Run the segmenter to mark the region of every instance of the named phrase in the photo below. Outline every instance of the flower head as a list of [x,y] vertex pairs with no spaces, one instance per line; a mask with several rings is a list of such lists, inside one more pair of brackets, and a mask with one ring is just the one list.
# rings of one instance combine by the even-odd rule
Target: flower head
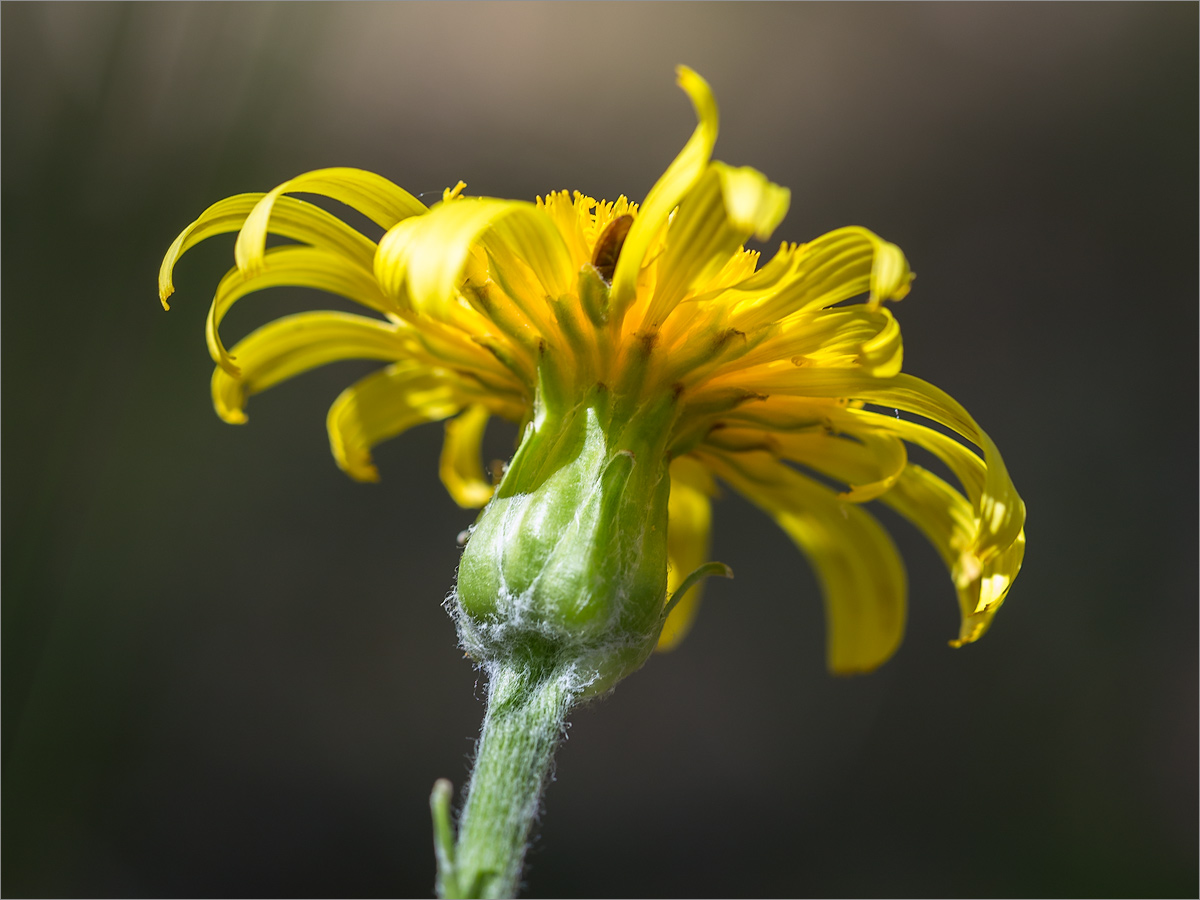
[[[316,366],[351,357],[388,364],[345,390],[328,412],[333,457],[353,479],[375,480],[371,448],[419,423],[446,420],[440,475],[452,498],[465,508],[487,506],[468,543],[459,576],[460,622],[468,648],[486,657],[496,643],[525,646],[577,633],[588,647],[624,648],[614,678],[640,663],[654,644],[667,649],[685,634],[700,590],[684,580],[707,559],[715,476],[769,514],[811,560],[826,598],[829,667],[837,672],[870,671],[894,653],[905,622],[906,580],[897,549],[864,503],[877,500],[913,522],[940,552],[957,589],[962,622],[955,646],[976,640],[986,630],[1022,564],[1024,508],[994,444],[960,405],[934,386],[901,372],[902,341],[888,304],[907,295],[912,276],[901,250],[863,228],[842,228],[804,244],[785,243],[765,265],[744,242],[768,239],[787,211],[790,193],[756,171],[710,160],[719,118],[710,88],[697,74],[681,66],[678,82],[692,100],[700,124],[641,205],[559,192],[528,202],[463,196],[461,183],[430,208],[381,176],[354,169],[325,169],[301,175],[264,194],[241,194],[211,206],[175,240],[162,265],[159,290],[165,307],[177,259],[209,235],[237,231],[236,264],[220,282],[207,319],[214,405],[224,421],[242,423],[248,397]],[[260,289],[284,285],[318,288],[361,303],[372,315],[309,311],[270,322],[226,350],[218,331],[231,304]],[[485,477],[479,444],[492,415],[520,423],[522,442],[500,485]],[[349,205],[387,230],[379,245],[296,193],[323,195]],[[960,482],[958,488],[908,459],[906,443],[930,450]],[[267,250],[268,233],[294,241]]]

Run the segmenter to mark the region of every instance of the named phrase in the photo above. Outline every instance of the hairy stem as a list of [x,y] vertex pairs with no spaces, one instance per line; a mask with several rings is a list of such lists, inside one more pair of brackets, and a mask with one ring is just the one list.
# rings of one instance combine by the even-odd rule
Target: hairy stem
[[456,845],[446,867],[439,874],[439,892],[443,897],[494,898],[515,896],[519,886],[524,856],[556,748],[562,735],[566,714],[574,698],[569,674],[556,668],[539,671],[500,665],[489,674],[488,705]]

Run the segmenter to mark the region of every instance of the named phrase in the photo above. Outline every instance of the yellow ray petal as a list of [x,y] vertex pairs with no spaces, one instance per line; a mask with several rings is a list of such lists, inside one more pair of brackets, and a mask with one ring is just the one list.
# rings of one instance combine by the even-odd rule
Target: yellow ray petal
[[903,472],[907,463],[907,452],[901,439],[882,432],[860,431],[852,433],[853,439],[821,432],[783,435],[777,437],[782,456],[849,485],[848,490],[839,494],[840,498],[857,503],[873,500],[889,491]]
[[829,417],[845,409],[836,398],[824,398],[759,395],[754,398],[723,414],[722,420],[729,424],[743,423],[772,431],[784,432],[793,431],[797,432],[821,428],[836,429]]
[[[271,225],[273,233],[314,246],[344,257],[369,271],[372,267],[376,244],[333,215],[310,203],[290,197],[279,197],[275,202]],[[265,195],[261,193],[248,193],[227,198],[209,207],[177,237],[168,250],[160,267],[159,278],[160,301],[169,310],[168,299],[174,291],[172,276],[174,266],[185,252],[198,243],[215,235],[239,231],[250,213]]]
[[[905,455],[895,455],[887,468],[894,476],[863,488],[854,488],[861,500],[882,496],[886,503],[893,495],[890,485],[896,483],[896,465],[904,470],[899,475],[912,483],[915,470],[966,504],[956,511],[955,553],[946,561],[960,593],[973,583],[976,589],[970,604],[991,602],[978,597],[1005,594],[1017,572],[1002,576],[1015,558],[1018,569],[1024,545],[1023,530],[1014,544],[982,563],[975,551],[982,524],[975,510],[981,507],[988,472],[986,463],[976,452],[954,439],[927,426],[897,418],[885,412],[828,405],[823,408],[810,398],[774,397],[738,408],[725,417],[734,428],[716,433],[716,445],[721,446],[721,435],[740,433],[742,422],[768,429],[773,450],[850,484],[861,484],[854,478],[870,477],[870,459],[855,462],[853,451],[843,459],[834,454],[824,461],[800,455],[794,449],[794,443],[832,432],[845,432],[871,441],[890,435],[929,449],[952,471],[965,491],[969,502],[961,494],[915,465],[904,468]],[[991,573],[986,587],[979,584],[981,570]],[[766,437],[759,437],[758,444],[765,444]],[[935,498],[934,505],[946,503]]]
[[248,294],[271,287],[289,286],[313,288],[339,295],[383,313],[394,307],[380,291],[372,275],[343,257],[310,247],[298,246],[284,246],[270,249],[256,274],[248,276],[236,268],[229,271],[219,284],[206,319],[206,339],[212,359],[230,374],[236,376],[239,368],[220,340],[219,325],[233,304]]
[[473,248],[481,242],[494,257],[526,265],[541,288],[541,296],[530,297],[527,290],[511,298],[534,323],[544,328],[551,317],[544,297],[557,297],[573,286],[575,276],[568,248],[550,216],[532,203],[484,198],[466,198],[437,208],[425,216],[400,223],[382,238],[375,262],[375,274],[387,294],[421,313],[442,321],[453,322],[458,319],[458,291]]
[[890,311],[877,306],[874,311],[885,318],[884,327],[872,338],[859,346],[856,363],[863,372],[874,377],[887,378],[900,374],[903,361],[903,344],[899,324]]
[[846,308],[820,309],[792,316],[769,328],[766,336],[744,355],[722,365],[720,371],[726,372],[775,361],[787,360],[798,366],[837,367],[856,367],[873,376],[886,378],[899,373],[902,361],[902,341],[899,327],[890,311],[884,308],[874,309],[866,305],[854,305]]
[[938,551],[956,583],[961,617],[960,635],[951,644],[957,646],[977,640],[985,632],[1019,571],[1023,560],[1025,539],[1023,530],[1011,546],[982,567],[970,549],[975,530],[975,519],[971,505],[964,497],[935,475],[914,464],[910,464],[892,490],[882,498],[883,502],[913,522]]
[[655,327],[661,324],[681,300],[695,288],[703,288],[733,257],[751,235],[766,240],[786,213],[791,195],[788,190],[772,183],[758,171],[747,167],[736,169],[714,161],[685,198],[669,227],[666,252],[659,263],[654,295],[643,319],[642,327]]
[[399,435],[414,425],[444,419],[457,413],[469,400],[461,386],[445,370],[433,370],[405,360],[367,376],[342,392],[330,408],[326,422],[332,451],[339,467],[358,481],[378,481],[379,473],[372,461],[371,449],[382,442]]
[[494,488],[484,471],[481,454],[481,445],[490,414],[486,406],[477,404],[467,407],[458,417],[446,420],[444,441],[439,466],[439,475],[448,492],[458,505],[465,508],[481,508],[491,499]]
[[[687,577],[708,560],[711,528],[711,503],[709,498],[714,490],[711,477],[700,463],[688,457],[680,457],[671,463],[671,486],[668,507],[668,574],[667,597],[671,597]],[[657,649],[663,652],[672,649],[687,635],[697,611],[703,587],[702,580],[687,591],[670,612],[659,638]]]
[[322,311],[302,313],[277,319],[254,331],[235,346],[234,351],[240,362],[240,373],[235,375],[218,366],[214,370],[211,384],[214,407],[223,420],[232,424],[242,424],[247,420],[244,409],[248,397],[303,372],[331,362],[347,359],[372,359],[394,361],[405,355],[405,343],[397,326],[386,322],[339,312]]
[[723,377],[710,389],[745,388],[768,394],[782,394],[798,396],[850,398],[921,415],[954,431],[983,450],[986,467],[984,488],[976,503],[976,515],[980,522],[980,530],[974,550],[983,563],[1012,546],[1024,525],[1026,507],[1016,491],[997,447],[960,404],[938,388],[919,379],[903,374],[888,378],[875,378],[855,369],[784,367],[753,369]]
[[235,248],[235,258],[238,268],[251,275],[261,266],[267,233],[276,231],[272,212],[280,197],[287,193],[302,192],[328,196],[360,212],[385,229],[408,217],[424,214],[428,208],[413,196],[382,176],[356,168],[327,168],[306,173],[284,182],[262,197],[249,214],[239,234]]
[[830,398],[791,397],[777,395],[749,402],[722,416],[727,423],[736,426],[743,423],[776,433],[825,431],[859,433],[883,431],[931,451],[953,472],[973,504],[978,503],[983,493],[986,475],[986,463],[976,452],[957,440],[931,428],[890,414],[845,406]]
[[953,438],[921,424],[897,418],[885,412],[877,412],[860,409],[842,409],[831,415],[831,421],[852,430],[862,426],[886,430],[907,441],[927,449],[940,459],[952,472],[964,489],[973,506],[981,502],[986,480],[987,468],[984,460],[974,451]]
[[868,291],[871,306],[876,307],[884,301],[902,299],[908,292],[912,277],[907,261],[899,248],[864,228],[848,227],[836,230],[798,247],[784,247],[763,271],[731,289],[727,297],[738,302],[731,320],[732,326],[748,330],[804,310],[828,307]]
[[891,657],[902,638],[905,624],[907,584],[903,566],[890,537],[877,521],[860,507],[838,499],[833,492],[807,478],[765,453],[725,453],[706,449],[698,455],[728,484],[771,516],[808,557],[822,586],[827,618],[827,656],[829,669],[836,674],[851,674],[873,670]]
[[707,82],[687,66],[678,66],[677,83],[688,94],[697,115],[698,124],[688,142],[648,193],[627,237],[614,274],[610,299],[614,319],[618,322],[636,295],[638,275],[650,247],[672,212],[703,174],[709,161],[718,132],[719,118],[715,99]]
[[845,484],[848,488],[837,495],[839,499],[862,503],[878,498],[892,487],[907,465],[907,454],[903,441],[885,431],[865,427],[834,433],[827,431],[828,422],[797,431],[770,432],[723,423],[707,435],[703,445],[730,452],[765,451],[777,457],[798,463],[817,473]]

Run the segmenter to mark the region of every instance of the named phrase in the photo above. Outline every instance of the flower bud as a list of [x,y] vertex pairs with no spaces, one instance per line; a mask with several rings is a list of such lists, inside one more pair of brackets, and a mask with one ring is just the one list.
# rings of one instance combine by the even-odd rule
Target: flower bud
[[471,531],[459,568],[453,611],[467,652],[480,661],[574,670],[573,688],[583,697],[602,693],[644,663],[661,632],[667,580],[667,513],[670,484],[665,446],[674,413],[674,397],[624,415],[616,414],[607,388],[599,384],[584,402],[564,410],[542,409],[528,428],[498,491]]

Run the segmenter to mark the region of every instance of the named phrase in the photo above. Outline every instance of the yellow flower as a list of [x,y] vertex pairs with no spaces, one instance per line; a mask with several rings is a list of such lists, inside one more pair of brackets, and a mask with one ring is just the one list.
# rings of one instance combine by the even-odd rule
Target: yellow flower
[[[906,622],[906,578],[896,548],[864,504],[875,499],[914,522],[943,557],[958,592],[962,626],[954,645],[974,641],[985,631],[1022,565],[1024,508],[994,444],[960,405],[934,386],[901,372],[902,344],[898,325],[885,303],[906,296],[912,276],[901,250],[863,228],[842,228],[802,245],[785,243],[765,265],[742,245],[751,237],[767,240],[788,209],[789,193],[756,171],[710,160],[719,114],[707,83],[682,66],[678,80],[695,107],[700,124],[640,207],[621,197],[610,203],[563,191],[529,202],[461,196],[461,183],[430,208],[381,176],[346,167],[309,172],[262,194],[241,194],[211,206],[175,240],[161,266],[160,292],[164,307],[172,289],[172,269],[183,252],[211,235],[237,231],[236,266],[221,280],[210,308],[205,335],[216,364],[211,389],[217,413],[227,422],[243,423],[246,398],[316,366],[341,359],[375,359],[388,364],[342,392],[328,413],[333,457],[353,479],[376,480],[371,448],[419,423],[446,420],[440,475],[451,496],[464,507],[483,507],[495,490],[482,469],[480,442],[490,416],[516,421],[531,436],[562,410],[601,407],[641,433],[639,448],[618,450],[636,464],[637,453],[656,455],[669,470],[665,551],[671,593],[707,559],[715,476],[768,513],[809,557],[822,586],[827,610],[829,666],[836,673],[870,671],[895,652]],[[377,315],[307,312],[272,321],[226,350],[217,329],[231,305],[249,293],[283,284],[316,288],[357,301]],[[378,244],[295,193],[329,196],[365,214],[387,232]],[[700,590],[692,586],[655,631],[659,649],[674,646],[691,623]],[[954,474],[960,489],[907,459],[906,442],[927,448]],[[269,232],[296,242],[265,248]]]

